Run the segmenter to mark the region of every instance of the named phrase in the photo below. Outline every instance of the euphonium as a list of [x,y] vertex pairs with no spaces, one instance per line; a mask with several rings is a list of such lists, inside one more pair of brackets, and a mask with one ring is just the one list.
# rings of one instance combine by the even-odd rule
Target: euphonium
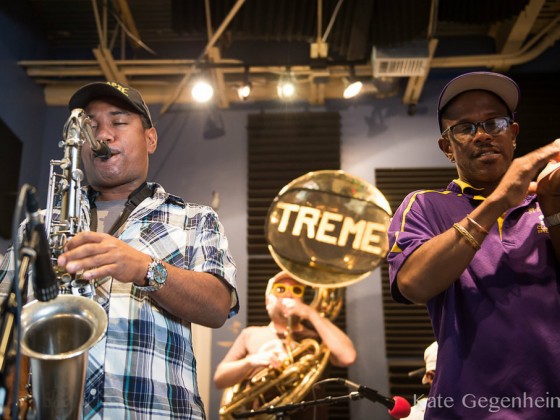
[[[330,350],[309,337],[298,342],[289,352],[289,357],[284,359],[280,367],[269,367],[260,371],[251,378],[224,390],[219,413],[223,420],[234,419],[237,413],[302,401],[325,370],[330,356]],[[322,315],[332,320],[336,318],[343,304],[344,288],[314,288],[315,294],[310,305]],[[254,418],[261,420],[273,420],[277,417],[273,414],[263,414]]]
[[59,283],[59,296],[47,302],[33,301],[23,307],[21,319],[21,352],[31,359],[31,395],[32,405],[37,419],[77,419],[81,417],[83,396],[85,382],[88,350],[102,338],[107,326],[107,316],[104,309],[92,299],[95,291],[93,284],[86,280],[73,276],[56,266],[56,260],[62,252],[67,241],[84,229],[84,198],[80,188],[83,174],[79,166],[81,147],[87,141],[96,155],[102,158],[108,158],[111,152],[107,145],[95,139],[89,118],[82,109],[74,109],[64,127],[63,138],[59,145],[65,151],[62,160],[52,160],[50,164],[49,185],[45,221],[52,261]]
[[[310,305],[324,316],[334,320],[342,307],[345,287],[362,280],[382,262],[388,250],[388,240],[386,234],[392,213],[388,202],[381,192],[362,179],[337,170],[325,170],[309,173],[292,181],[281,190],[269,208],[266,227],[266,237],[271,255],[279,267],[301,282],[314,288],[315,296]],[[330,355],[329,350],[312,339],[304,339],[293,351],[293,360],[286,362],[278,369],[270,367],[261,371],[255,376],[224,391],[220,413],[223,419],[230,419],[241,412],[300,402],[306,395],[323,372]],[[274,415],[262,414],[259,419],[275,419]]]

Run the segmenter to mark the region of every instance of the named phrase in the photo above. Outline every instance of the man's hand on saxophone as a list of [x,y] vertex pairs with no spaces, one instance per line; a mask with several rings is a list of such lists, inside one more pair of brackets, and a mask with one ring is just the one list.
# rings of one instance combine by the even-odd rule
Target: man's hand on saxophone
[[84,278],[90,280],[110,276],[122,282],[128,283],[132,282],[143,287],[147,283],[145,279],[148,267],[152,260],[150,256],[137,250],[124,242],[106,233],[92,232],[81,232],[69,241],[65,248],[65,252],[58,257],[58,264],[70,273],[81,273]]

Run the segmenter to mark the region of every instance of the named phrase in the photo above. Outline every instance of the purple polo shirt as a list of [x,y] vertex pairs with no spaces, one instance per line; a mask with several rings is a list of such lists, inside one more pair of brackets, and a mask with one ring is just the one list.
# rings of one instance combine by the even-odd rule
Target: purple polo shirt
[[[560,287],[557,278],[557,266],[551,243],[536,196],[530,195],[518,206],[509,210],[492,228],[468,267],[447,290],[429,301],[427,306],[439,348],[435,380],[430,391],[426,419],[560,419]],[[409,255],[426,241],[450,228],[473,210],[484,198],[476,195],[476,190],[460,180],[455,180],[444,190],[429,190],[413,192],[407,196],[395,214],[388,232],[391,250],[388,256],[392,297],[398,302],[410,303],[399,291],[396,280],[397,273]]]

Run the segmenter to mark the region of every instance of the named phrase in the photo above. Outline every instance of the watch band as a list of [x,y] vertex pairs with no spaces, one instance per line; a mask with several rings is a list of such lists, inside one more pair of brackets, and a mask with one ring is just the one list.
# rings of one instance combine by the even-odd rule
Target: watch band
[[135,288],[141,291],[146,292],[153,292],[158,290],[160,289],[156,287],[151,285],[143,286],[141,286],[134,284]]
[[552,215],[544,217],[544,223],[547,228],[550,228],[560,224],[560,212],[559,212]]

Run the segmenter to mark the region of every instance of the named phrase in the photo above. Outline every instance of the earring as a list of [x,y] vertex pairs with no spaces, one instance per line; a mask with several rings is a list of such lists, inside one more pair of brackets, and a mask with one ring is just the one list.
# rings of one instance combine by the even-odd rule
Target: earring
[[513,142],[513,148],[515,151],[516,147],[516,142]]

